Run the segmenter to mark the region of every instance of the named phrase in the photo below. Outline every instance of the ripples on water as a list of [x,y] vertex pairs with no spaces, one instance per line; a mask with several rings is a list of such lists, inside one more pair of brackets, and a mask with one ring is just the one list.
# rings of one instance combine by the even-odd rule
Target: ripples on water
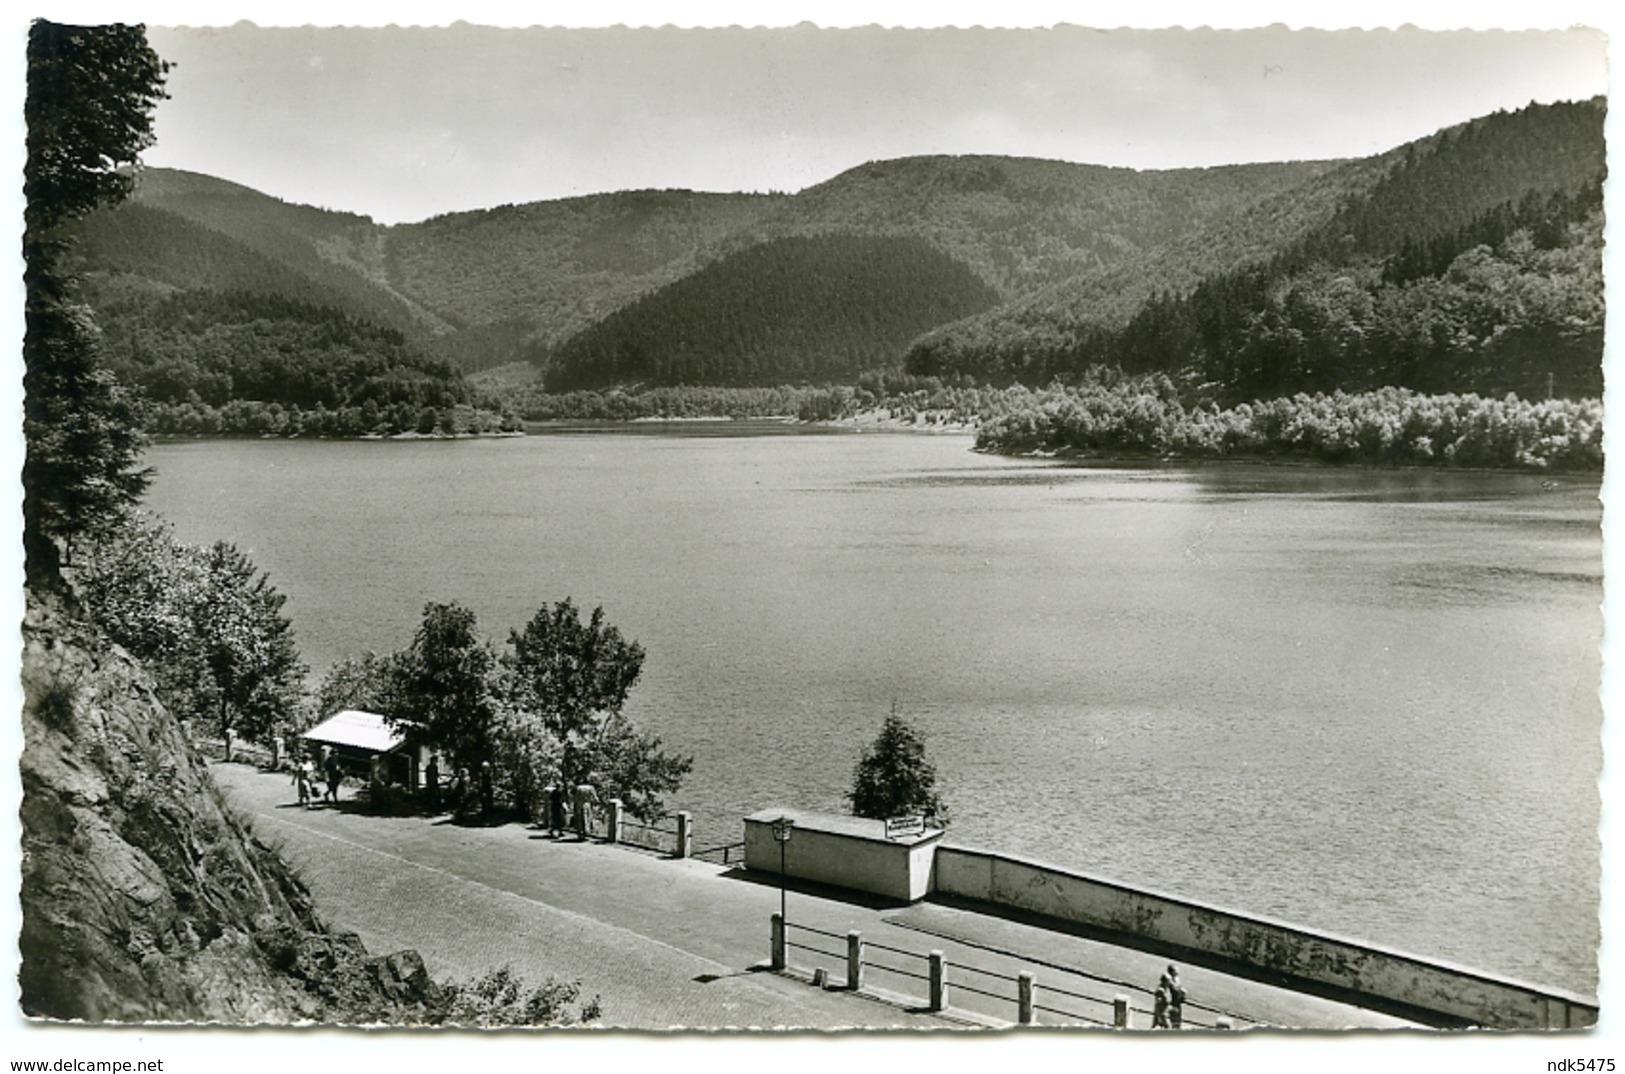
[[565,435],[457,443],[210,443],[159,447],[152,502],[189,540],[235,539],[284,589],[306,655],[318,668],[347,653],[406,645],[426,600],[461,600],[498,640],[549,600],[596,605],[649,652],[631,711],[697,765],[679,804],[697,812],[702,845],[738,840],[741,814],[775,804],[840,810],[855,760],[893,702],[923,729],[962,842],[1034,856],[1224,905],[1582,991],[1596,986],[1601,541],[1596,482],[1505,475],[1250,466],[1083,468],[972,455],[967,438],[881,435],[734,437],[644,435]]

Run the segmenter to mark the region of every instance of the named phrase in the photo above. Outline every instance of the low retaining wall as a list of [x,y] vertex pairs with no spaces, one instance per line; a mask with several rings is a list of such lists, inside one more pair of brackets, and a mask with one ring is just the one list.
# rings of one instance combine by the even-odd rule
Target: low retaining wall
[[745,818],[745,864],[750,869],[776,875],[780,867],[780,845],[773,836],[772,822],[784,816],[794,822],[789,840],[784,846],[785,875],[871,893],[905,902],[914,902],[928,894],[932,867],[932,853],[943,833],[938,829],[927,829],[923,834],[887,840],[884,821],[784,809],[762,810]]
[[1598,1009],[1594,1000],[1307,929],[1080,874],[1022,858],[945,845],[935,846],[932,890],[937,893],[1015,909],[1207,954],[1360,996],[1374,997],[1496,1028],[1577,1028],[1595,1025]]

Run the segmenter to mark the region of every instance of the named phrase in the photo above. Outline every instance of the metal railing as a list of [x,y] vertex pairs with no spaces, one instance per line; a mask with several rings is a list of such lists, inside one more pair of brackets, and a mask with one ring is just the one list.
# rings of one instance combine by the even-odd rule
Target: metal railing
[[[1092,994],[1073,981],[1093,982],[1150,994],[1145,988],[1050,962],[1036,961],[1053,973],[1042,981],[1032,967],[1034,960],[972,943],[991,954],[1025,967],[1014,973],[948,960],[940,949],[926,953],[864,940],[861,932],[855,930],[843,935],[784,919],[772,914],[772,967],[782,970],[791,967],[791,952],[797,952],[796,970],[811,970],[815,981],[824,985],[837,973],[848,990],[864,989],[866,979],[875,972],[887,975],[888,986],[905,994],[918,994],[920,981],[927,987],[922,1009],[938,1013],[949,1008],[951,995],[968,997],[955,1008],[1024,1025],[1035,1024],[1042,1013],[1046,1023],[1128,1028],[1136,1024],[1134,1014],[1146,1016],[1138,1025],[1151,1025],[1152,1010],[1131,1004],[1129,996],[1118,990],[1110,995]],[[1205,1011],[1217,1016],[1211,1021],[1185,1016],[1183,1025],[1195,1028],[1232,1028],[1237,1017],[1218,1008],[1186,1002],[1183,1011]],[[844,942],[844,950],[830,950],[830,940]]]
[[744,852],[745,842],[738,842],[700,849],[693,852],[692,857],[699,859],[716,862],[724,865],[743,864],[745,857]]

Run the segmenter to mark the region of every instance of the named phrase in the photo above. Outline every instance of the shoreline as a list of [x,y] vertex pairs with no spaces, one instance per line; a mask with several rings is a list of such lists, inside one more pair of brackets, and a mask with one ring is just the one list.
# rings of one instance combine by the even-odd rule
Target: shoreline
[[413,431],[394,434],[362,434],[354,436],[294,435],[280,435],[268,433],[214,433],[182,434],[175,433],[147,434],[150,444],[173,444],[209,441],[290,441],[353,442],[441,441],[487,439],[520,438],[527,434],[523,430],[444,434],[438,433],[424,434]]
[[[793,415],[645,417],[625,419],[598,418],[526,420],[521,430],[453,434],[405,432],[391,435],[367,434],[352,437],[260,434],[151,434],[148,439],[153,446],[211,441],[419,442],[506,439],[582,431],[613,435],[619,429],[654,435],[663,427],[697,430],[707,427],[726,428],[748,433],[750,426],[795,431],[943,437],[975,437],[981,425],[976,422],[922,422],[881,415],[883,411],[873,410],[844,418],[804,420]],[[1142,466],[1187,467],[1212,464],[1337,471],[1461,474],[1471,473],[1601,479],[1603,470],[1479,466],[1316,459],[1293,454],[1197,455],[1120,452],[1092,453],[1073,449],[1008,452],[972,444],[971,452],[990,457],[1051,462],[1074,466]]]

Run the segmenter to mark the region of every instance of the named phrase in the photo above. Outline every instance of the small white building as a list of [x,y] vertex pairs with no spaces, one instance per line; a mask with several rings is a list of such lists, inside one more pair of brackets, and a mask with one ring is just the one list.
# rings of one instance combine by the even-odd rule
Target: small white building
[[389,781],[403,785],[414,791],[418,790],[423,747],[414,748],[407,740],[407,726],[393,725],[382,715],[361,710],[346,709],[338,712],[301,735],[311,753],[318,754],[325,747],[335,753],[348,772],[364,778],[370,774],[372,757],[382,756]]

